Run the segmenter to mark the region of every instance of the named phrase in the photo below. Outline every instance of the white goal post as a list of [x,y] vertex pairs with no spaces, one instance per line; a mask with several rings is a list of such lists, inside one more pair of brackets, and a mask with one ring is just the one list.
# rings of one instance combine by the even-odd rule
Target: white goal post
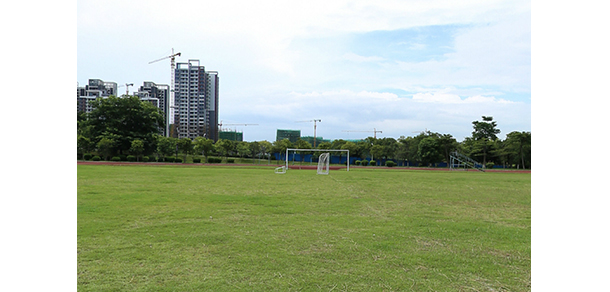
[[286,164],[285,166],[287,170],[289,166],[289,152],[291,151],[295,151],[312,152],[347,152],[347,171],[349,171],[350,160],[349,155],[349,150],[340,150],[320,149],[303,149],[290,148],[286,149]]
[[330,169],[329,165],[330,159],[330,154],[329,152],[325,152],[319,156],[319,160],[317,170],[317,174],[322,174],[326,175],[329,174],[329,169]]

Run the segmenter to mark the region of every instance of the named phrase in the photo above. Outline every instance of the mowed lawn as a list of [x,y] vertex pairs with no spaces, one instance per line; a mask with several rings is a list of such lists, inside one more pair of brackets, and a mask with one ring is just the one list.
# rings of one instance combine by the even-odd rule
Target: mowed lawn
[[353,168],[349,171],[331,171],[329,175],[316,175],[316,170],[290,170],[285,174],[276,174],[270,167],[168,166],[134,166],[78,165],[78,291],[468,291],[531,291],[531,174]]

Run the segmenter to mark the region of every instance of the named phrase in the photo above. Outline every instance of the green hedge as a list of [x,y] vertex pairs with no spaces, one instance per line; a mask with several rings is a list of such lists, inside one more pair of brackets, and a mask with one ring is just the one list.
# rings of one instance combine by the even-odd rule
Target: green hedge
[[193,158],[193,163],[200,163],[201,161],[201,159],[199,158]]
[[371,160],[369,163],[370,165],[375,166],[376,166],[376,161],[375,160]]
[[175,158],[174,161],[176,163],[181,163],[184,161],[180,158]]
[[390,161],[386,161],[386,167],[392,167],[396,166],[396,163],[394,161],[388,160]]
[[208,163],[221,163],[222,161],[223,160],[219,158],[209,157],[208,159]]
[[143,162],[147,162],[151,159],[147,156],[143,156],[141,160]]
[[362,166],[367,166],[369,163],[369,161],[367,160],[362,160],[361,163]]
[[93,156],[92,154],[88,153],[86,154],[84,154],[84,160],[91,160]]
[[94,156],[91,158],[91,160],[96,161],[100,161],[101,160],[100,156],[96,156],[98,155]]
[[116,162],[117,162],[121,161],[120,157],[116,156],[115,156],[111,158],[111,161]]
[[132,162],[136,161],[136,156],[130,155],[128,155],[127,158],[128,161]]

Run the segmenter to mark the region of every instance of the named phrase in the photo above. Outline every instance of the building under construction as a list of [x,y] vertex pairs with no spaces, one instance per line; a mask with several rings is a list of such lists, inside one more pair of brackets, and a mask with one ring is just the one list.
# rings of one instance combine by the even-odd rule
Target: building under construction
[[296,143],[297,141],[300,137],[301,131],[299,130],[291,130],[281,129],[277,129],[276,140],[276,141],[280,141],[284,139],[288,139],[291,143]]
[[[325,142],[329,142],[330,144],[331,140],[329,139],[323,139],[323,137],[315,137],[315,142],[316,146],[317,146],[321,145],[319,144]],[[302,139],[301,140],[307,141],[309,143],[313,146],[314,144],[314,137],[312,136],[304,136],[300,138]]]
[[219,139],[234,141],[243,141],[243,132],[233,131],[222,131],[222,129],[219,133]]

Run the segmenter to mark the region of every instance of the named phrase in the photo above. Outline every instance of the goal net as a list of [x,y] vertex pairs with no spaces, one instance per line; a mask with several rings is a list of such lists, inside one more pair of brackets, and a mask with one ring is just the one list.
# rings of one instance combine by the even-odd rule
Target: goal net
[[319,156],[319,158],[317,172],[317,174],[329,174],[330,158],[330,153],[324,153]]
[[[291,162],[293,166],[292,168],[297,167],[294,162],[302,161],[306,162],[309,161],[313,162],[310,167],[304,166],[298,166],[298,168],[305,169],[316,169],[314,158],[315,158],[315,155],[311,155],[311,157],[304,159],[305,155],[309,156],[310,154],[318,152],[324,152],[318,158],[318,173],[320,173],[321,167],[327,175],[330,168],[331,156],[330,154],[333,152],[337,152],[341,153],[341,156],[346,157],[348,162],[350,161],[349,154],[349,150],[319,149],[301,149],[287,148],[286,151],[286,158],[285,168],[288,169],[289,167],[289,162]],[[347,171],[349,171],[349,163],[347,163]]]

